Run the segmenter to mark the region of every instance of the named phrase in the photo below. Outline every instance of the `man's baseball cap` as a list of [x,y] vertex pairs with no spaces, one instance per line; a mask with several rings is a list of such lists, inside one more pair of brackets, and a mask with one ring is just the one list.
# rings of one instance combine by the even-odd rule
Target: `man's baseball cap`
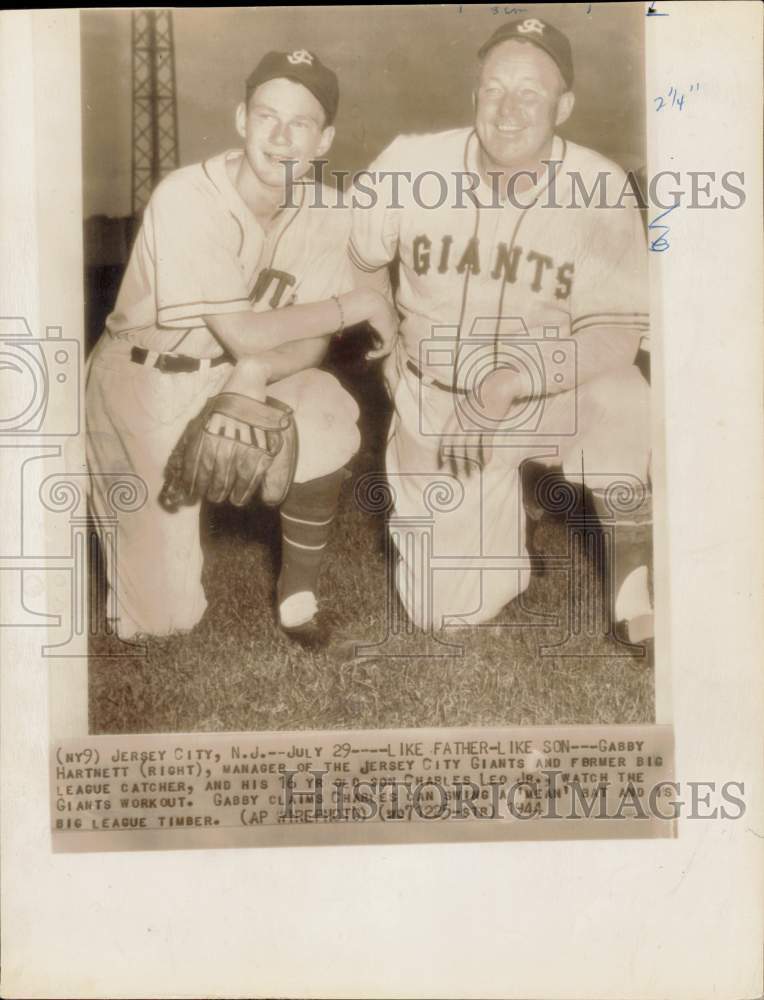
[[247,79],[246,84],[246,92],[247,100],[258,86],[273,79],[284,78],[303,85],[314,95],[324,109],[328,125],[332,123],[336,115],[339,102],[339,85],[337,75],[322,63],[314,53],[305,49],[298,49],[288,53],[272,51],[266,54]]
[[490,37],[478,51],[479,58],[483,59],[491,49],[502,42],[509,40],[517,40],[531,43],[543,50],[552,58],[558,67],[568,89],[572,88],[574,75],[571,47],[567,36],[551,24],[537,17],[529,17],[516,19],[502,24]]

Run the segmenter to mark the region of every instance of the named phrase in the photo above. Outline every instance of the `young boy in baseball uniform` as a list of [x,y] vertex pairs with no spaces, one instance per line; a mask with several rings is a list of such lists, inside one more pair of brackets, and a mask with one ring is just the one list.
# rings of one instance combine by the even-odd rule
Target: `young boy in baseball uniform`
[[[108,579],[117,612],[114,625],[120,638],[166,635],[193,628],[205,613],[198,502],[170,513],[159,503],[165,464],[187,425],[222,388],[263,400],[267,394],[293,408],[300,452],[293,483],[281,508],[283,555],[277,595],[279,625],[289,637],[311,647],[324,641],[316,596],[317,579],[343,476],[343,468],[359,445],[357,405],[332,376],[318,370],[332,334],[368,319],[384,346],[369,356],[381,356],[392,341],[396,320],[390,304],[375,291],[352,291],[345,256],[350,223],[349,212],[327,206],[309,175],[311,161],[325,155],[332,143],[339,96],[337,76],[307,49],[266,54],[247,80],[245,101],[236,109],[236,126],[244,147],[173,172],[158,185],[147,207],[112,314],[89,362],[87,385],[88,452],[93,509],[100,524],[109,515],[108,474],[135,473],[146,485],[146,501],[139,509],[119,516],[116,547],[106,549]],[[223,422],[219,433],[234,435],[239,431]]]
[[[602,173],[610,205],[626,185],[623,170],[594,151],[560,139],[556,132],[573,111],[573,62],[568,38],[546,21],[528,17],[504,23],[480,49],[474,126],[432,135],[400,135],[370,167],[376,199],[356,199],[350,251],[358,286],[387,289],[387,266],[397,254],[400,262],[396,303],[403,317],[399,341],[386,366],[395,412],[386,458],[397,521],[409,521],[408,537],[423,536],[399,554],[398,591],[412,621],[424,628],[487,622],[529,585],[519,466],[528,459],[563,467],[566,477],[591,487],[599,510],[610,511],[614,484],[624,479],[639,492],[647,482],[649,449],[648,386],[633,361],[648,328],[645,237],[633,197],[617,207],[586,206],[573,189],[581,181],[588,193]],[[639,557],[634,560],[633,525],[616,526],[616,617],[630,623],[632,642],[650,634],[651,616],[645,558],[649,538],[642,530]],[[449,482],[452,502],[435,504],[426,483]],[[411,178],[391,197],[388,178],[394,170]]]

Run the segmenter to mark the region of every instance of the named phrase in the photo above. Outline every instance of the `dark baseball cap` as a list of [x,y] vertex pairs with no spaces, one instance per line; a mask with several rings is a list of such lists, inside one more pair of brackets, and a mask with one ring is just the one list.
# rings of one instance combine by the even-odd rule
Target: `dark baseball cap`
[[248,99],[257,87],[273,79],[284,78],[303,85],[314,95],[325,110],[327,125],[331,124],[336,116],[339,100],[339,85],[337,75],[322,63],[314,53],[305,49],[296,49],[289,53],[272,51],[266,54],[247,79],[246,84],[246,95]]
[[478,56],[483,59],[491,49],[502,42],[509,40],[528,42],[545,51],[554,61],[558,67],[568,89],[572,88],[574,76],[572,55],[570,43],[566,35],[548,22],[536,17],[528,17],[513,20],[502,24],[479,49]]

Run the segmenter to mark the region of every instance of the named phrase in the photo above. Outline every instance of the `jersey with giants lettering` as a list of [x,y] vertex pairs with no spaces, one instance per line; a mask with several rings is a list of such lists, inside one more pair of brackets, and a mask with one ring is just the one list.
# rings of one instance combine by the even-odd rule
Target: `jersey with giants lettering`
[[203,316],[253,309],[263,311],[296,303],[317,302],[350,289],[345,250],[350,228],[350,212],[323,197],[321,187],[312,183],[296,183],[268,232],[264,232],[234,187],[226,165],[243,155],[234,150],[167,175],[152,195],[124,277],[116,305],[105,326],[111,337],[160,353],[178,353],[202,358],[219,355],[222,348],[204,323]]
[[[490,184],[478,174],[478,135],[470,127],[432,135],[398,137],[369,168],[371,184],[365,178],[355,191],[350,256],[357,268],[375,271],[400,255],[398,306],[402,313],[402,348],[427,375],[451,383],[455,351],[434,350],[439,341],[475,337],[490,343],[509,336],[566,337],[597,326],[646,333],[648,325],[645,237],[642,221],[623,169],[594,151],[554,137],[549,169],[544,168],[536,185],[523,191],[519,183],[508,200],[494,177]],[[461,372],[452,380],[463,384]],[[436,337],[436,345],[422,343]]]

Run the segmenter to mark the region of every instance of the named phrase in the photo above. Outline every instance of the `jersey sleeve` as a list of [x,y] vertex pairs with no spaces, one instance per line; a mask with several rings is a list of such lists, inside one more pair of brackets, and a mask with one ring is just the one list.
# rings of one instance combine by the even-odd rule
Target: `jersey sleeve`
[[646,337],[649,330],[649,309],[646,241],[642,220],[637,208],[631,205],[620,207],[592,207],[586,210],[586,219],[581,232],[571,300],[571,331],[573,335],[594,327],[604,327],[642,333]]
[[239,239],[235,221],[227,216],[190,183],[181,183],[175,178],[170,178],[156,189],[149,203],[144,220],[145,235],[154,266],[157,321],[159,326],[182,327],[202,324],[204,315],[242,311],[249,308],[249,295],[238,259]]
[[404,137],[398,136],[366,170],[358,173],[352,190],[352,230],[348,250],[349,257],[354,266],[362,271],[373,272],[388,264],[395,256],[398,244],[402,206],[399,199],[405,197],[405,184],[401,184],[401,191],[396,199],[396,188],[392,185],[393,178],[380,175],[401,171],[403,167],[403,147]]

